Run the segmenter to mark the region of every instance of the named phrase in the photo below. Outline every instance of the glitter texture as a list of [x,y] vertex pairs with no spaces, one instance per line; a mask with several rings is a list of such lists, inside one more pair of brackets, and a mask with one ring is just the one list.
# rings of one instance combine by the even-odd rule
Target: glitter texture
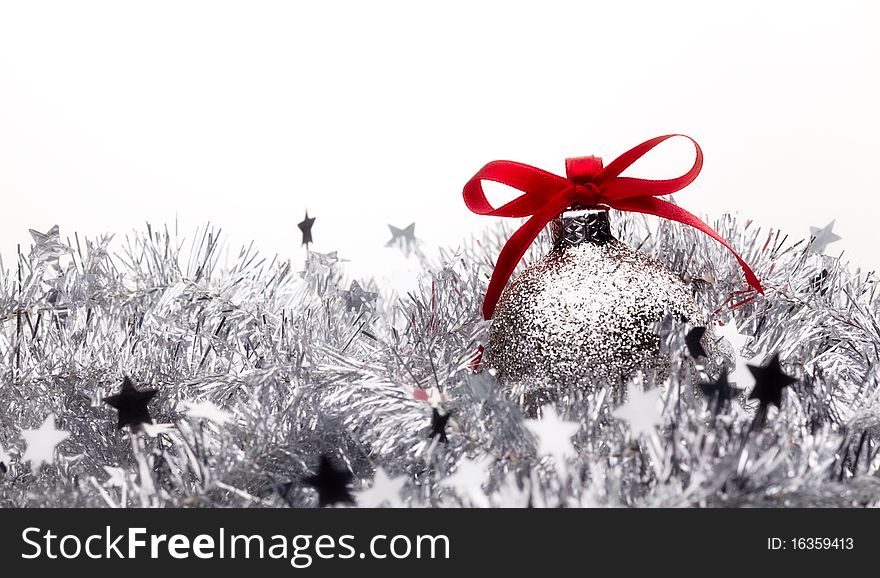
[[661,370],[668,364],[660,349],[660,341],[654,326],[667,315],[699,324],[700,310],[679,278],[661,263],[601,232],[602,225],[607,226],[607,213],[602,211],[602,221],[585,222],[593,216],[583,211],[564,214],[561,229],[556,225],[556,242],[549,254],[529,267],[504,290],[493,317],[487,363],[496,370],[500,382],[505,385],[530,384],[531,388],[555,389],[563,385],[590,389],[603,383],[621,384],[638,369]]

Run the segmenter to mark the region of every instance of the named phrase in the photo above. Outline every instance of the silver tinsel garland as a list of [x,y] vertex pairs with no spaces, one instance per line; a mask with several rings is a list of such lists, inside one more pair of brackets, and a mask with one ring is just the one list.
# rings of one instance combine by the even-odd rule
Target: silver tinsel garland
[[[758,364],[778,353],[786,371],[799,378],[760,427],[755,427],[755,404],[742,396],[718,413],[698,391],[684,341],[686,328],[670,322],[657,327],[672,359],[671,379],[663,383],[648,372],[640,378],[644,387],[660,386],[663,409],[653,433],[636,436],[614,414],[630,384],[560,392],[553,410],[564,421],[578,423],[570,451],[544,452],[521,408],[498,389],[490,372],[472,370],[480,347],[487,342],[488,324],[480,318],[480,305],[492,262],[511,230],[503,224],[460,249],[421,259],[424,273],[420,289],[402,298],[352,299],[334,254],[310,253],[304,267],[261,256],[248,247],[227,263],[222,260],[218,234],[208,229],[187,240],[170,231],[150,229],[127,238],[120,253],[110,252],[110,237],[90,241],[63,238],[55,231],[36,236],[33,248],[0,271],[0,462],[0,506],[314,506],[317,493],[303,482],[324,454],[352,472],[356,500],[382,481],[396,480],[385,504],[413,506],[870,506],[880,504],[880,326],[876,276],[848,268],[841,260],[808,251],[808,243],[725,217],[713,225],[760,274],[767,296],[744,292],[739,269],[729,253],[707,237],[678,224],[662,222],[652,231],[639,215],[614,214],[615,234],[621,241],[646,252],[683,276],[700,304],[720,322],[736,322]],[[124,375],[160,391],[149,406],[156,425],[134,432],[116,430],[116,413],[101,400],[116,391]],[[38,428],[50,413],[69,437],[59,444],[53,461],[39,469],[26,460],[22,430]],[[447,444],[429,436],[434,407],[450,413]],[[525,259],[530,262],[547,250],[539,241]],[[380,291],[370,280],[359,280],[364,292]]]

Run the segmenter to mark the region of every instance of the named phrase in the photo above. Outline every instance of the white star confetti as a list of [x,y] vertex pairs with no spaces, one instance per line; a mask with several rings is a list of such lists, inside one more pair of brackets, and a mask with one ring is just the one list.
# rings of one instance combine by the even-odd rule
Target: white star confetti
[[720,326],[718,330],[722,337],[728,340],[736,353],[740,355],[743,348],[751,341],[752,337],[741,334],[739,330],[738,325],[735,319],[731,318],[729,322]]
[[526,427],[536,436],[538,443],[537,451],[539,455],[552,457],[557,464],[563,464],[566,457],[576,457],[577,453],[570,439],[580,430],[580,423],[561,420],[553,407],[548,405],[542,409],[543,419],[531,419],[526,421]]
[[613,417],[628,422],[631,434],[635,438],[642,434],[651,434],[656,426],[662,424],[662,416],[657,406],[660,400],[660,389],[656,388],[643,392],[636,384],[629,384],[626,403],[612,412]]
[[104,470],[108,473],[109,478],[103,483],[104,487],[117,487],[121,488],[126,486],[126,471],[122,468],[116,467],[104,466]]
[[465,498],[474,504],[480,506],[487,506],[489,503],[485,493],[482,488],[482,484],[487,480],[489,466],[491,462],[489,458],[483,457],[474,459],[464,458],[458,463],[455,472],[444,479],[442,484],[453,489],[460,497]]
[[735,358],[735,367],[728,373],[728,380],[732,383],[738,386],[739,389],[748,389],[754,386],[755,382],[754,376],[748,368],[749,365],[755,366],[761,364],[757,361],[758,356],[747,357],[737,354]]
[[210,401],[203,401],[198,403],[184,402],[182,406],[188,417],[196,419],[204,419],[212,422],[218,425],[222,426],[232,421],[232,414],[229,412],[220,408]]
[[369,508],[386,506],[389,507],[397,507],[401,505],[400,493],[407,480],[403,477],[390,478],[383,468],[377,468],[375,472],[373,483],[371,487],[358,492],[356,499],[357,503],[360,507],[365,507]]
[[149,423],[143,423],[141,426],[143,431],[148,437],[153,438],[159,437],[161,435],[172,435],[176,430],[174,424],[164,423],[157,424]]
[[44,463],[54,463],[56,446],[69,437],[69,432],[62,430],[56,430],[54,413],[50,413],[38,429],[21,431],[21,437],[27,442],[27,448],[22,457],[22,461],[31,463],[34,470],[38,472]]

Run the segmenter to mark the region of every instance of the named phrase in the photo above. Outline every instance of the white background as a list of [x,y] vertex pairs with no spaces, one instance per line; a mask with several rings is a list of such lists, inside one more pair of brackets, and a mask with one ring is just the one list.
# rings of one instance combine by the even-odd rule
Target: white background
[[[315,217],[316,250],[335,250],[364,263],[380,263],[389,223],[402,227],[415,220],[417,236],[432,245],[450,245],[491,220],[469,214],[461,200],[461,186],[485,161],[513,159],[562,173],[564,157],[596,153],[608,161],[639,142],[660,134],[682,132],[697,138],[707,154],[703,174],[676,199],[693,212],[714,216],[729,210],[800,236],[836,217],[842,241],[828,247],[870,268],[877,267],[880,116],[880,2],[704,2],[385,2],[195,2],[0,2],[0,192],[3,210],[0,249],[8,266],[18,243],[30,244],[29,227],[44,230],[59,223],[63,234],[125,233],[149,220],[155,225],[178,219],[185,231],[209,220],[224,228],[233,244],[254,240],[264,250],[301,260],[299,223],[306,208]],[[691,164],[692,153],[686,142],[670,144],[627,174],[657,177],[678,175]]]

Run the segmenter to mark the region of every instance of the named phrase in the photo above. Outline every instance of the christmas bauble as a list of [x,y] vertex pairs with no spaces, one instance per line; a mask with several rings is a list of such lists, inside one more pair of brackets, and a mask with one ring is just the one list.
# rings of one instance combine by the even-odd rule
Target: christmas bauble
[[695,321],[700,317],[700,310],[684,283],[663,264],[615,239],[611,234],[607,210],[591,210],[565,212],[553,222],[555,245],[545,257],[525,269],[502,293],[493,316],[486,359],[502,385],[524,396],[569,385],[590,389],[606,383],[619,384],[640,369],[663,369],[667,359],[662,353],[654,325],[668,313],[677,319]]

